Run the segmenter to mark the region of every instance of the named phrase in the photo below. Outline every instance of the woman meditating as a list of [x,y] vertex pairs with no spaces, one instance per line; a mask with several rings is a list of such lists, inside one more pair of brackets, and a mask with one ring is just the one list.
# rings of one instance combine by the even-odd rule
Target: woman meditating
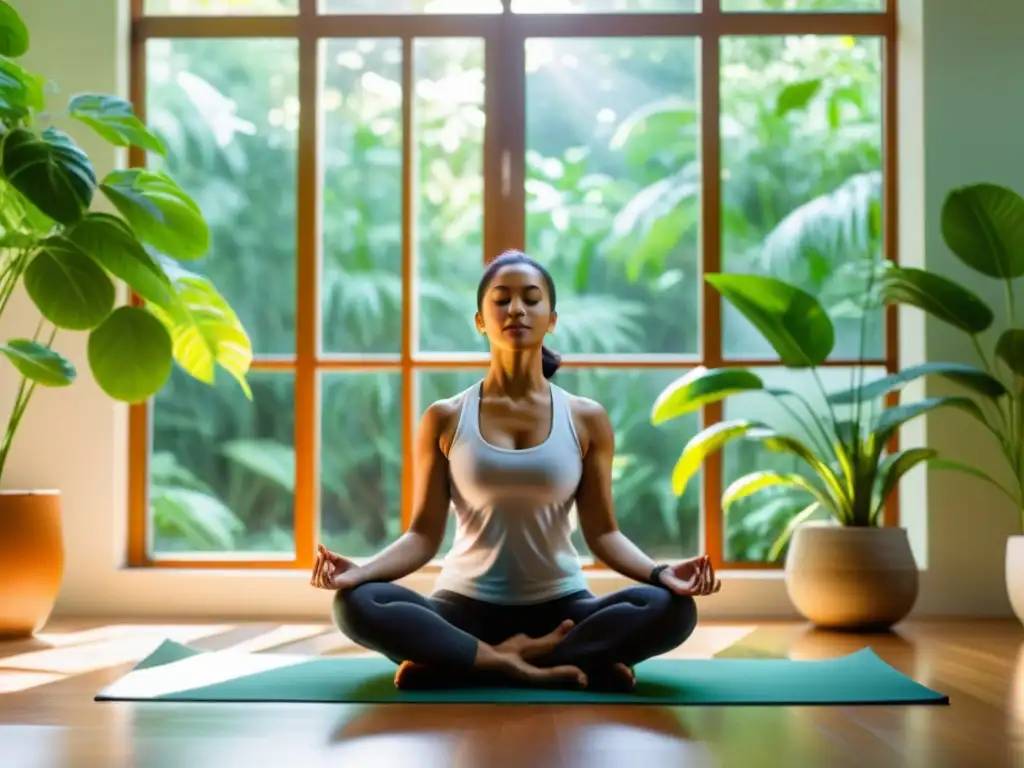
[[[320,545],[310,583],[317,587],[336,591],[333,614],[338,628],[359,645],[380,652],[399,665],[394,684],[402,688],[498,677],[532,683],[623,690],[634,686],[633,665],[676,647],[690,636],[698,619],[693,597],[718,592],[720,585],[706,556],[667,565],[653,562],[619,531],[614,515],[611,484],[614,434],[607,412],[594,401],[572,395],[550,382],[560,359],[542,344],[556,324],[556,290],[549,272],[519,251],[509,251],[490,262],[478,288],[476,326],[490,341],[491,362],[482,380],[459,395],[431,404],[422,418],[417,437],[413,519],[407,532],[368,563],[357,565]],[[640,583],[601,598],[589,592],[579,557],[571,541],[573,507],[589,548],[599,562]],[[393,583],[427,565],[439,551],[451,506],[457,517],[457,533],[429,598]]]

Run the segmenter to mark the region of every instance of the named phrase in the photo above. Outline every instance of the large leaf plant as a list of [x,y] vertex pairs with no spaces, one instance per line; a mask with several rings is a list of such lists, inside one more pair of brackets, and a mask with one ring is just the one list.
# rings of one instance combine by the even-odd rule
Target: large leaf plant
[[[835,332],[831,319],[815,296],[776,278],[756,274],[707,274],[705,280],[764,336],[787,368],[805,372],[820,396],[816,405],[803,391],[767,387],[761,377],[746,368],[694,369],[665,388],[652,407],[652,422],[659,425],[710,404],[740,394],[758,392],[772,397],[798,428],[784,431],[758,419],[728,419],[703,429],[686,444],[672,474],[673,492],[681,495],[709,456],[736,440],[754,440],[770,451],[794,455],[811,471],[805,473],[759,470],[738,478],[725,489],[720,502],[726,514],[735,502],[767,489],[786,488],[806,498],[802,510],[791,518],[769,552],[770,559],[778,558],[797,526],[821,515],[847,527],[877,527],[886,502],[908,470],[937,456],[933,449],[920,447],[889,453],[892,439],[903,423],[941,407],[955,407],[982,421],[985,416],[973,399],[963,396],[935,397],[885,408],[884,396],[917,378],[931,374],[942,375],[986,396],[1001,392],[1001,385],[982,369],[955,363],[923,364],[868,382],[863,363],[854,369],[849,388],[828,392],[818,371],[834,350]],[[861,297],[860,362],[864,361],[865,327],[870,310],[880,302],[880,269],[869,269]]]
[[[1010,487],[979,467],[946,460],[932,462],[937,467],[967,472],[994,485],[1012,502],[1020,525],[1024,531],[1024,336],[1014,291],[1014,281],[1024,274],[1024,198],[1008,187],[987,183],[979,183],[952,189],[945,198],[940,217],[942,237],[954,256],[972,272],[1001,283],[1006,315],[1002,329],[996,326],[996,313],[982,298],[954,279],[920,268],[890,266],[882,282],[882,296],[885,301],[915,307],[968,335],[979,361],[987,373],[985,389],[975,389],[976,408],[983,413],[982,423],[998,446],[1010,479]],[[987,333],[991,343],[987,349],[983,339]]]
[[[36,387],[69,387],[77,378],[76,366],[53,347],[58,331],[88,332],[87,359],[93,378],[104,393],[121,402],[140,402],[157,393],[168,379],[175,361],[192,377],[211,384],[219,365],[252,397],[245,378],[252,358],[251,342],[235,313],[210,281],[180,265],[204,257],[210,246],[210,231],[198,206],[168,175],[160,171],[134,168],[114,171],[99,179],[89,158],[69,134],[52,124],[47,108],[48,81],[16,62],[29,51],[30,32],[11,4],[0,2],[0,320],[20,284],[41,315],[33,338],[14,338],[0,344],[1,352],[21,377],[0,448],[0,479],[16,433]],[[139,120],[129,102],[112,95],[85,93],[71,97],[62,116],[78,122],[115,147],[137,147],[160,156],[166,152],[161,141]],[[124,283],[140,301],[117,307],[117,281]],[[97,210],[104,197],[109,212]]]

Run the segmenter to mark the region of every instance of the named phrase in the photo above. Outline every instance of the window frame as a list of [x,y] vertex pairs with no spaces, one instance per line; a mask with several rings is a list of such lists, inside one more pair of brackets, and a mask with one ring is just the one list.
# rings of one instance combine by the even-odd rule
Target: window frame
[[[525,239],[525,40],[531,38],[679,36],[699,38],[700,150],[702,168],[721,168],[720,103],[720,38],[736,36],[829,35],[872,36],[882,43],[882,101],[883,251],[888,259],[898,263],[898,151],[897,68],[898,0],[886,0],[884,12],[729,12],[720,10],[720,0],[702,0],[701,11],[667,13],[513,14],[506,0],[501,14],[319,14],[316,0],[299,0],[299,13],[286,16],[146,16],[143,0],[131,0],[130,97],[140,118],[146,119],[146,41],[156,38],[288,38],[298,40],[298,97],[301,107],[297,132],[296,341],[294,357],[255,356],[252,371],[289,371],[294,375],[295,435],[294,552],[289,556],[253,557],[248,554],[218,553],[154,557],[149,553],[148,468],[151,449],[151,401],[129,406],[128,435],[129,454],[126,565],[134,568],[235,569],[311,569],[318,532],[319,445],[318,382],[320,372],[384,370],[402,373],[402,444],[401,511],[403,531],[409,525],[412,503],[412,449],[416,424],[416,373],[423,370],[486,369],[487,355],[416,352],[414,307],[415,189],[413,182],[415,136],[412,127],[412,88],[403,87],[402,255],[402,331],[400,355],[318,355],[320,226],[319,107],[319,50],[322,39],[384,37],[403,39],[402,84],[412,82],[413,40],[425,37],[472,37],[485,41],[485,124],[483,168],[483,263],[505,248],[523,246]],[[565,356],[563,366],[596,368],[783,367],[778,360],[725,357],[722,350],[721,297],[705,282],[701,282],[701,350],[696,355]],[[719,570],[778,570],[782,564],[724,560],[724,524],[720,502],[723,487],[722,456],[718,451],[706,460],[701,476],[701,547]],[[722,255],[720,173],[702,173],[700,274],[720,271]],[[883,367],[890,373],[899,369],[898,309],[885,308],[884,357],[876,359],[829,359],[825,367]],[[899,494],[892,494],[884,510],[883,525],[899,525]],[[700,426],[723,420],[722,402],[703,406]],[[145,153],[133,147],[127,153],[130,167],[145,166]],[[885,403],[896,404],[899,394],[890,392]],[[898,436],[894,436],[889,450],[898,450]],[[588,570],[607,570],[597,563]]]

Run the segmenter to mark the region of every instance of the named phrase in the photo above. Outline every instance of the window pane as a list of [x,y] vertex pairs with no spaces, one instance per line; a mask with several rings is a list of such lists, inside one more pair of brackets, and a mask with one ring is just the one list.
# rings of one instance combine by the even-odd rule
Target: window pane
[[886,10],[885,0],[721,0],[722,11],[759,12],[877,12]]
[[[295,289],[296,214],[297,44],[294,40],[180,39],[147,42],[147,117],[169,150],[165,168],[198,203],[211,227],[212,245],[208,256],[187,266],[208,276],[238,313],[251,338],[256,354],[291,354],[295,348]],[[150,156],[150,165],[159,165],[157,156]]]
[[214,386],[202,384],[176,368],[167,384],[154,400],[152,422],[152,452],[149,465],[149,512],[153,554],[165,557],[180,553],[268,553],[289,558],[293,557],[294,429],[293,379],[291,375],[257,372],[248,374],[254,400],[250,402],[231,378],[219,375]]
[[335,14],[352,13],[385,14],[409,14],[416,13],[439,14],[485,14],[502,12],[501,0],[320,0],[320,8],[322,12]]
[[[650,409],[661,390],[684,372],[661,369],[567,369],[561,369],[556,378],[557,384],[573,394],[594,399],[607,409],[616,434],[616,454],[613,483],[613,494],[617,519],[622,530],[652,558],[676,558],[698,553],[700,546],[700,484],[695,482],[682,498],[677,498],[671,490],[670,477],[677,457],[686,441],[699,430],[696,414],[656,428],[649,424]],[[457,371],[435,371],[418,373],[418,410],[421,414],[431,402],[458,394],[485,376],[483,368]],[[439,558],[449,550],[454,537],[455,519],[451,515]],[[591,557],[578,525],[572,540],[583,558]]]
[[402,155],[402,40],[390,39],[341,39],[325,41],[321,50],[325,75],[321,103],[324,110],[322,156],[323,180],[323,259],[321,277],[322,349],[330,353],[399,353],[401,336]]
[[578,12],[601,13],[632,12],[686,12],[699,11],[701,7],[701,0],[512,0],[511,10],[515,13],[569,13]]
[[559,351],[575,353],[695,353],[698,348],[698,240],[700,216],[699,123],[695,77],[697,42],[694,38],[531,39],[527,41],[526,236],[528,251],[551,269],[558,288],[558,325],[550,344]]
[[483,183],[484,105],[484,45],[481,39],[415,39],[414,58],[415,89],[413,106],[417,167],[417,322],[420,350],[432,352],[484,351],[486,346],[473,325],[476,286],[483,266]]
[[[726,561],[768,562],[771,548],[793,516],[810,504],[807,495],[788,489],[768,488],[732,504],[724,520],[724,548]],[[797,398],[788,397],[782,402],[764,393],[748,393],[725,400],[724,419],[757,419],[780,431],[793,435],[809,446],[822,445],[824,439],[807,409]],[[816,478],[806,463],[789,454],[770,451],[753,441],[733,441],[723,452],[723,491],[734,481],[754,471],[772,471],[801,474],[810,479]],[[799,394],[808,402],[823,423],[829,424],[827,406],[812,373],[778,367],[755,369],[768,388],[789,390]],[[844,390],[856,385],[860,376],[866,384],[887,375],[883,367],[818,369],[823,387],[829,393]],[[860,417],[861,423],[867,423],[879,412],[880,402],[875,402],[871,412],[863,405]],[[836,417],[840,420],[855,418],[854,408],[836,407]],[[817,449],[816,455],[824,455],[824,449]]]
[[[882,76],[880,40],[837,36],[723,38],[722,45],[722,215],[723,269],[728,272],[769,274],[787,280],[819,297],[836,326],[835,357],[857,358],[860,348],[860,304],[872,265],[881,257],[882,241]],[[723,301],[723,348],[727,356],[775,359],[776,355],[751,325]],[[881,311],[869,312],[864,351],[871,359],[883,356],[884,329]]]
[[401,531],[402,440],[401,435],[401,373],[332,373],[322,374],[321,394],[320,501],[322,541],[328,548],[350,557],[367,557],[377,553],[397,538]]
[[298,0],[145,0],[144,12],[149,15],[208,15],[215,16],[238,15],[284,15],[298,13]]

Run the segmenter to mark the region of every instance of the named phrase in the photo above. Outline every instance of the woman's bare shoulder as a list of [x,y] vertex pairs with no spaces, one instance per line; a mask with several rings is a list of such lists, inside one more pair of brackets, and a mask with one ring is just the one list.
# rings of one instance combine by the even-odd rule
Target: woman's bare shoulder
[[424,413],[421,422],[421,429],[424,433],[424,438],[436,443],[443,454],[447,456],[456,433],[464,399],[466,393],[460,393],[451,397],[437,400],[430,404]]

